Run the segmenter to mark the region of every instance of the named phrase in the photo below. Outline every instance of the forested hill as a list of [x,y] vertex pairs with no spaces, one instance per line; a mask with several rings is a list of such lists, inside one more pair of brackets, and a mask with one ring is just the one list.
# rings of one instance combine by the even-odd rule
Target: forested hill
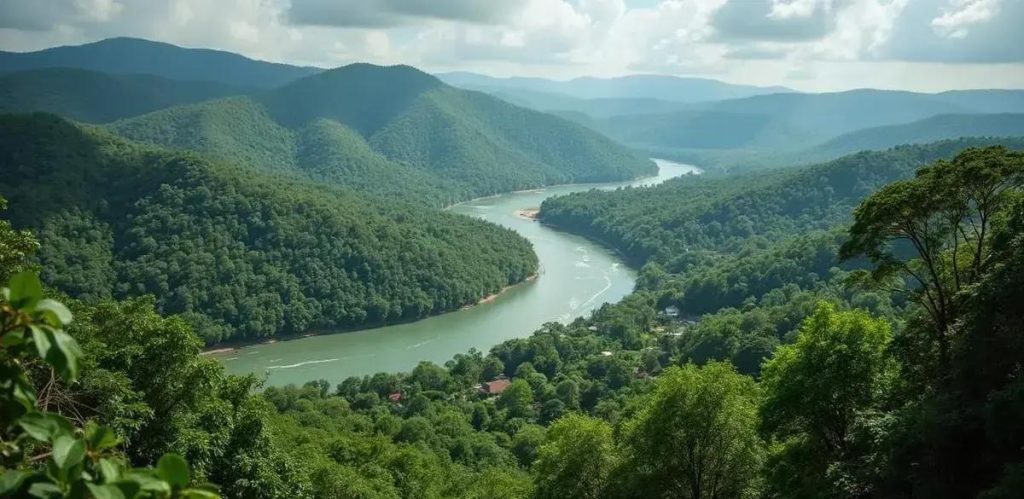
[[311,329],[345,328],[413,319],[462,307],[534,273],[538,264],[529,242],[509,230],[465,217],[412,207],[395,198],[382,201],[211,162],[194,154],[181,154],[132,144],[101,130],[79,127],[52,115],[3,115],[0,119],[0,194],[12,201],[8,215],[15,225],[36,228],[43,247],[39,255],[49,285],[86,299],[154,294],[161,313],[184,314],[208,342],[303,333]]
[[658,272],[683,275],[683,279],[672,292],[687,313],[703,313],[741,304],[788,283],[812,289],[830,279],[830,268],[839,265],[836,255],[839,237],[858,202],[883,184],[911,176],[917,168],[941,158],[948,158],[967,147],[1002,143],[1018,149],[1024,148],[1024,139],[967,138],[923,145],[901,146],[885,151],[857,153],[820,165],[717,178],[680,177],[655,187],[622,189],[608,192],[593,191],[550,198],[541,205],[541,221],[602,241],[627,256],[634,264],[655,263]]
[[112,74],[80,69],[53,68],[0,74],[0,112],[27,112],[42,111],[54,113],[84,122],[101,123],[139,115],[173,106],[252,92],[255,88],[230,85],[208,81],[183,81],[142,74]]
[[835,156],[861,150],[889,148],[899,144],[924,143],[950,138],[974,136],[1002,137],[1015,136],[1024,136],[1024,114],[1016,113],[997,113],[995,114],[965,114],[939,115],[910,123],[863,129],[839,136],[811,149],[806,153],[827,156]]
[[[911,123],[938,115],[961,114],[1024,113],[1024,91],[998,90],[974,90],[931,94],[897,91],[863,89],[841,92],[816,94],[782,93],[696,104],[681,110],[667,110],[659,114],[640,112],[602,117],[600,107],[592,114],[578,107],[569,108],[586,114],[566,115],[625,144],[652,149],[751,149],[773,154],[788,151],[795,152],[858,130]],[[953,139],[962,135],[943,135],[920,138],[924,140]],[[980,131],[965,136],[981,136]],[[885,148],[901,142],[888,142]]]
[[429,75],[407,66],[382,67],[365,64],[354,64],[305,78],[255,97],[235,97],[168,109],[111,124],[111,129],[127,137],[147,143],[197,150],[217,158],[265,170],[298,172],[318,180],[324,180],[370,192],[399,189],[439,206],[482,195],[559,183],[625,180],[657,171],[654,163],[579,125],[548,115],[514,106],[485,94],[453,88]]
[[240,86],[257,86],[265,88],[272,88],[320,71],[320,68],[301,67],[255,60],[236,54],[217,50],[185,48],[165,43],[135,38],[119,37],[76,46],[55,47],[33,52],[18,53],[0,51],[0,72],[48,68],[76,68],[120,74],[149,74],[177,80],[202,80]]

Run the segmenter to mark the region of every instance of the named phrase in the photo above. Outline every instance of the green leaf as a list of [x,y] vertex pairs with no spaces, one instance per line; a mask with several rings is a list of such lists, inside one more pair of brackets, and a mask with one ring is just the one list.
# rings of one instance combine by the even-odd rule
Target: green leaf
[[52,459],[61,471],[67,476],[68,472],[75,466],[81,463],[85,455],[85,444],[81,441],[66,435],[56,437],[53,443]]
[[109,459],[104,458],[99,460],[98,466],[104,482],[109,483],[117,481],[121,478],[121,466],[117,463]]
[[131,482],[136,484],[144,491],[169,494],[171,489],[167,482],[144,473],[133,472],[128,474],[127,479],[117,482],[120,484],[124,482]]
[[111,484],[119,489],[126,498],[133,498],[137,496],[142,489],[141,485],[137,482],[132,480],[120,480]]
[[18,423],[27,434],[38,441],[49,442],[62,435],[69,437],[73,434],[74,429],[70,422],[64,417],[54,413],[34,411],[26,414],[20,418]]
[[20,490],[25,480],[30,474],[15,470],[7,470],[0,478],[0,496],[13,496],[16,491]]
[[33,342],[40,358],[49,362],[49,358],[52,354],[51,351],[54,345],[50,335],[48,333],[49,328],[35,325],[29,325],[32,334]]
[[15,309],[22,310],[26,309],[31,310],[42,298],[42,287],[37,275],[30,271],[24,271],[12,277],[9,283],[9,299],[11,304]]
[[62,330],[44,326],[31,325],[33,340],[37,348],[39,355],[67,381],[74,381],[77,377],[79,366],[79,359],[82,355],[81,349],[77,342],[72,337]]
[[29,489],[29,495],[33,497],[44,498],[58,498],[63,497],[63,493],[57,485],[47,482],[38,482],[32,484]]
[[28,380],[25,372],[15,366],[0,364],[0,379],[10,380],[13,386],[9,387],[13,392],[13,397],[16,402],[20,404],[25,412],[30,412],[35,408],[36,402],[35,394],[33,386]]
[[118,444],[118,438],[111,428],[99,425],[90,420],[86,425],[85,430],[85,437],[89,445],[89,449],[102,450],[114,447]]
[[49,299],[42,299],[36,306],[35,310],[42,313],[49,324],[55,327],[60,327],[70,323],[73,318],[71,311],[63,304],[55,300]]
[[97,499],[126,499],[126,497],[121,489],[113,485],[96,485],[89,483],[87,486],[91,494]]
[[173,487],[182,487],[187,486],[190,481],[190,473],[188,464],[180,455],[169,453],[162,456],[157,463],[157,472],[159,476]]
[[181,498],[192,499],[216,499],[220,498],[220,495],[214,492],[198,489],[189,489],[182,491]]

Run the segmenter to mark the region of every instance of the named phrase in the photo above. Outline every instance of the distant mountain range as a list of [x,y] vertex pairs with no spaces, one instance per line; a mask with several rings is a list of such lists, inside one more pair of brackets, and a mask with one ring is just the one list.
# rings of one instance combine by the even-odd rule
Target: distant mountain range
[[293,172],[369,192],[390,195],[410,195],[439,205],[478,196],[557,183],[606,181],[628,179],[655,172],[656,165],[604,137],[570,121],[512,105],[491,96],[448,86],[433,76],[407,66],[382,67],[365,64],[354,64],[298,80],[271,91],[174,107],[112,123],[109,128],[126,137],[146,143],[200,151],[214,157],[266,170]]
[[[1024,91],[986,90],[959,91],[934,94],[876,90],[856,90],[844,92],[815,94],[792,93],[765,95],[700,104],[683,110],[659,114],[627,114],[616,116],[602,116],[577,110],[555,113],[590,127],[626,144],[645,149],[743,149],[770,151],[796,151],[864,129],[907,124],[941,115],[985,114],[997,109],[1015,113],[1024,112]],[[903,138],[918,142],[958,137],[944,134],[934,127],[914,140],[915,125],[903,130]],[[967,130],[966,135],[978,135]],[[950,132],[957,127],[949,126]]]
[[[467,72],[445,73],[433,77],[409,67],[384,68],[358,64],[331,71],[259,61],[228,52],[188,48],[133,38],[115,38],[78,46],[59,47],[28,53],[0,52],[0,112],[45,111],[92,123],[110,123],[114,130],[141,141],[195,150],[268,170],[297,172],[363,190],[409,194],[441,204],[465,197],[560,182],[621,179],[654,168],[618,146],[573,124],[522,107],[556,115],[644,152],[723,165],[787,164],[802,159],[820,161],[852,150],[981,134],[1016,134],[1017,113],[1024,113],[1024,90],[966,90],[934,94],[866,89],[820,94],[799,93],[783,87],[736,85],[708,79],[650,75],[603,78],[586,77],[562,81],[539,78],[498,78]],[[1001,118],[968,116],[1010,112]]]
[[171,79],[213,81],[236,86],[272,88],[321,71],[321,68],[295,66],[255,60],[236,54],[219,50],[185,48],[165,43],[133,38],[121,38],[108,39],[77,46],[62,46],[27,53],[0,52],[0,72],[61,67],[85,69],[118,74],[134,73],[149,74]]
[[233,95],[250,93],[257,90],[252,87],[240,87],[212,81],[183,81],[142,74],[112,74],[80,69],[52,68],[0,74],[0,112],[47,111],[85,122],[102,123],[138,115],[173,106]]
[[449,84],[463,88],[498,93],[504,92],[513,95],[525,95],[529,93],[555,94],[551,97],[579,99],[649,99],[680,102],[700,102],[739,98],[750,96],[793,91],[785,87],[762,87],[732,84],[710,79],[655,75],[636,75],[608,78],[582,77],[564,81],[526,77],[498,78],[467,72],[440,73],[436,76]]

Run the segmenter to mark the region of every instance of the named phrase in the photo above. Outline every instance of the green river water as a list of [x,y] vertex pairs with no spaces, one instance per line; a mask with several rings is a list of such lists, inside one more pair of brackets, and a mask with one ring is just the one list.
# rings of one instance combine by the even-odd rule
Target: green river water
[[318,379],[338,383],[349,376],[359,376],[384,371],[393,372],[410,370],[420,361],[427,360],[442,364],[456,354],[474,348],[486,352],[491,346],[511,338],[527,336],[547,321],[568,322],[591,311],[603,303],[617,301],[633,290],[636,274],[609,251],[585,239],[547,227],[516,215],[515,210],[536,207],[547,197],[596,188],[611,189],[628,185],[652,185],[680,175],[701,172],[695,167],[657,159],[659,175],[632,182],[565,185],[480,199],[453,206],[451,211],[479,218],[512,228],[532,242],[540,263],[539,275],[536,279],[511,288],[491,302],[414,322],[345,333],[315,336],[244,347],[234,351],[216,354],[229,372],[267,374],[267,384],[276,386]]

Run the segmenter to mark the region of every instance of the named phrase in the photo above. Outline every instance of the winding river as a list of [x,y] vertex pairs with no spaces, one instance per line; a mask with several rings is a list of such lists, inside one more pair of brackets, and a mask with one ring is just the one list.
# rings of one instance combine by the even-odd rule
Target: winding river
[[567,322],[588,313],[603,303],[617,301],[633,290],[636,274],[609,251],[585,239],[544,226],[539,223],[516,215],[517,210],[536,207],[547,197],[592,189],[612,189],[629,185],[652,185],[680,175],[701,172],[696,167],[656,159],[659,175],[631,182],[564,185],[479,199],[453,206],[452,211],[510,227],[532,242],[541,264],[537,279],[513,287],[491,301],[465,309],[409,323],[340,334],[314,336],[246,347],[217,355],[230,373],[266,373],[268,385],[278,386],[323,378],[335,384],[350,376],[411,370],[419,361],[427,360],[442,364],[456,354],[474,348],[485,352],[494,345],[511,338],[527,336],[547,321]]

